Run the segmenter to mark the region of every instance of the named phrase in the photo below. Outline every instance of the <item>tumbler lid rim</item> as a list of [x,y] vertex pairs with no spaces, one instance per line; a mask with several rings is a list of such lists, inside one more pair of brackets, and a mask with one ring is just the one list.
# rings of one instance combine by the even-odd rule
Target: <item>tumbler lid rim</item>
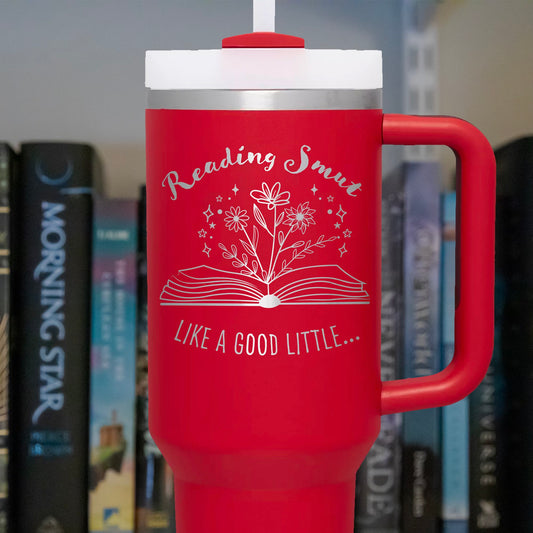
[[252,90],[317,89],[381,89],[383,85],[382,80],[382,55],[380,50],[330,50],[295,48],[226,48],[211,50],[159,50],[146,52],[145,73],[145,84],[148,89],[157,90],[223,89]]

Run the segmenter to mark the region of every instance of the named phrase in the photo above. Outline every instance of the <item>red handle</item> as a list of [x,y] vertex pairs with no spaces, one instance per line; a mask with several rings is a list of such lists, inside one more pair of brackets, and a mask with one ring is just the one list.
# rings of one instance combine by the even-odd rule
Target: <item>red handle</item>
[[452,362],[439,373],[430,376],[384,382],[382,389],[382,414],[386,414],[441,406],[458,401],[473,391],[483,379],[489,365],[493,347],[494,327],[494,263],[495,241],[495,158],[491,146],[481,132],[467,122],[452,117],[425,117],[398,115],[383,115],[383,144],[408,145],[446,145],[453,149],[458,158],[460,173],[458,184],[457,240],[456,269],[455,352]]

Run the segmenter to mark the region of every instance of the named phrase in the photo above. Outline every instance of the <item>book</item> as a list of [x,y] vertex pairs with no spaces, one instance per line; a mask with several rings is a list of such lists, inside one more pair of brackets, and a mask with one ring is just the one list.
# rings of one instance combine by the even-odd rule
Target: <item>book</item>
[[[402,294],[403,258],[403,228],[404,192],[403,171],[401,166],[397,171],[384,179],[382,189],[382,233],[381,348],[381,380],[386,381],[400,378],[400,365],[403,348],[403,298]],[[357,473],[355,516],[355,532],[360,533],[399,533],[401,498],[400,492],[401,472],[401,414],[382,415],[380,432],[375,443]]]
[[136,440],[136,533],[174,533],[176,529],[175,523],[174,508],[173,478],[171,470],[154,441],[149,431],[148,422],[148,357],[147,320],[148,316],[147,295],[146,232],[146,186],[141,188],[141,197],[139,210],[138,280],[137,374],[136,397],[136,411],[137,415]]
[[[442,533],[468,533],[469,503],[469,480],[468,469],[469,461],[468,434],[469,430],[468,397],[459,402],[443,407],[442,412],[442,518],[443,522]],[[455,282],[456,208],[456,192],[449,192],[442,195],[442,248],[441,317],[442,367],[447,366],[452,360],[454,353]]]
[[[163,289],[160,297],[161,305],[238,305],[259,306],[267,308],[283,305],[298,305],[322,303],[349,304],[363,304],[369,302],[369,296],[364,288],[365,284],[349,274],[337,265],[321,265],[297,268],[281,275],[269,284],[269,291],[267,285],[247,275],[202,265],[200,266],[181,270],[177,275],[170,278]],[[229,251],[223,253],[229,255]]]
[[13,391],[13,462],[17,473],[12,477],[13,531],[23,533],[60,532],[85,533],[87,528],[88,438],[89,388],[91,251],[92,231],[92,193],[100,188],[100,167],[94,150],[89,144],[55,143],[25,143],[21,146],[19,179],[15,192],[17,234],[12,246],[17,259],[14,280],[16,297],[14,301],[15,339],[13,358],[13,381],[18,385]]
[[533,531],[533,461],[530,456],[533,446],[533,371],[532,351],[533,347],[533,283],[531,274],[533,266],[533,214],[531,210],[533,199],[533,135],[514,140],[495,150],[497,169],[496,265],[496,320],[499,324],[497,335],[499,353],[495,353],[495,364],[500,366],[495,368],[495,406],[496,446],[501,443],[501,457],[495,460],[501,459],[498,483],[499,498],[502,502],[501,515],[501,531],[528,532]]
[[502,329],[503,321],[503,311],[506,299],[506,281],[501,268],[502,255],[500,251],[503,241],[508,237],[501,233],[500,208],[497,203],[496,247],[495,298],[495,327],[493,355],[486,375],[479,386],[468,397],[469,411],[469,533],[501,533],[509,531],[503,527],[503,520],[505,501],[505,465],[503,439],[503,426],[507,405],[505,377],[503,371]]
[[11,285],[11,242],[12,238],[11,209],[11,191],[14,184],[16,163],[16,157],[14,151],[6,143],[0,143],[0,533],[7,533],[9,521],[9,424],[9,392],[10,340]]
[[134,532],[135,468],[135,392],[137,296],[137,230],[138,204],[135,200],[96,199],[94,207],[92,290],[90,409],[89,502],[89,531],[95,533],[110,531],[129,533]]
[[[440,217],[440,166],[433,162],[405,163],[404,270],[404,311],[405,315],[403,373],[403,378],[426,376],[436,373],[440,368],[440,258],[441,240]],[[437,533],[440,523],[440,471],[440,413],[437,408],[405,413],[403,419],[402,480],[402,530],[412,533]]]

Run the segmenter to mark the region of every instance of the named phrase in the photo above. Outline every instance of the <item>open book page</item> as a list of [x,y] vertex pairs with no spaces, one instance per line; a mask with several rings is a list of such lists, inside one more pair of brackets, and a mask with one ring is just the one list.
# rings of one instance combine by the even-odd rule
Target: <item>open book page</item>
[[183,270],[168,280],[161,294],[160,300],[163,305],[257,305],[264,307],[274,307],[281,304],[316,304],[337,303],[355,304],[368,302],[368,294],[364,288],[364,283],[350,275],[337,265],[323,265],[304,267],[293,270],[275,280],[270,286],[245,275],[203,266]]

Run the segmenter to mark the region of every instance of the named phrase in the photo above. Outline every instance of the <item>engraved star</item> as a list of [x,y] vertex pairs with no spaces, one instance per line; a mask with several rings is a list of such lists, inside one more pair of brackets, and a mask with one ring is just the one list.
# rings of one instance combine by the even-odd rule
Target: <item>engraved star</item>
[[340,257],[342,257],[346,252],[347,254],[346,244],[342,244],[344,245],[342,247],[338,249],[340,253]]
[[236,195],[239,190],[236,185],[237,184],[235,184],[233,189],[230,189],[234,192],[235,196],[236,196]]
[[337,222],[337,223],[334,224],[335,229],[340,229],[341,224]]
[[202,251],[204,253],[209,257],[210,257],[210,253],[212,249],[207,246],[207,243],[204,243],[204,247]]
[[216,225],[215,223],[210,223],[209,225],[210,229],[214,229]]
[[345,238],[350,238],[352,233],[352,231],[348,229],[346,229],[343,233],[343,234]]
[[212,213],[211,208],[209,204],[208,207],[203,213],[206,217],[206,221],[208,222],[210,217],[213,216],[213,211]]
[[223,197],[219,195],[216,197],[216,201],[218,202],[222,202],[223,198]]
[[205,238],[207,234],[207,233],[202,227],[202,229],[198,231],[199,237],[201,238]]
[[311,189],[311,190],[313,193],[314,196],[318,190],[316,187],[315,183]]
[[334,201],[334,197],[330,195],[330,196],[327,197],[327,201],[329,202],[333,202]]
[[343,210],[341,205],[339,205],[339,209],[337,213],[335,214],[341,219],[342,223],[343,221],[344,216],[348,213],[344,210]]

